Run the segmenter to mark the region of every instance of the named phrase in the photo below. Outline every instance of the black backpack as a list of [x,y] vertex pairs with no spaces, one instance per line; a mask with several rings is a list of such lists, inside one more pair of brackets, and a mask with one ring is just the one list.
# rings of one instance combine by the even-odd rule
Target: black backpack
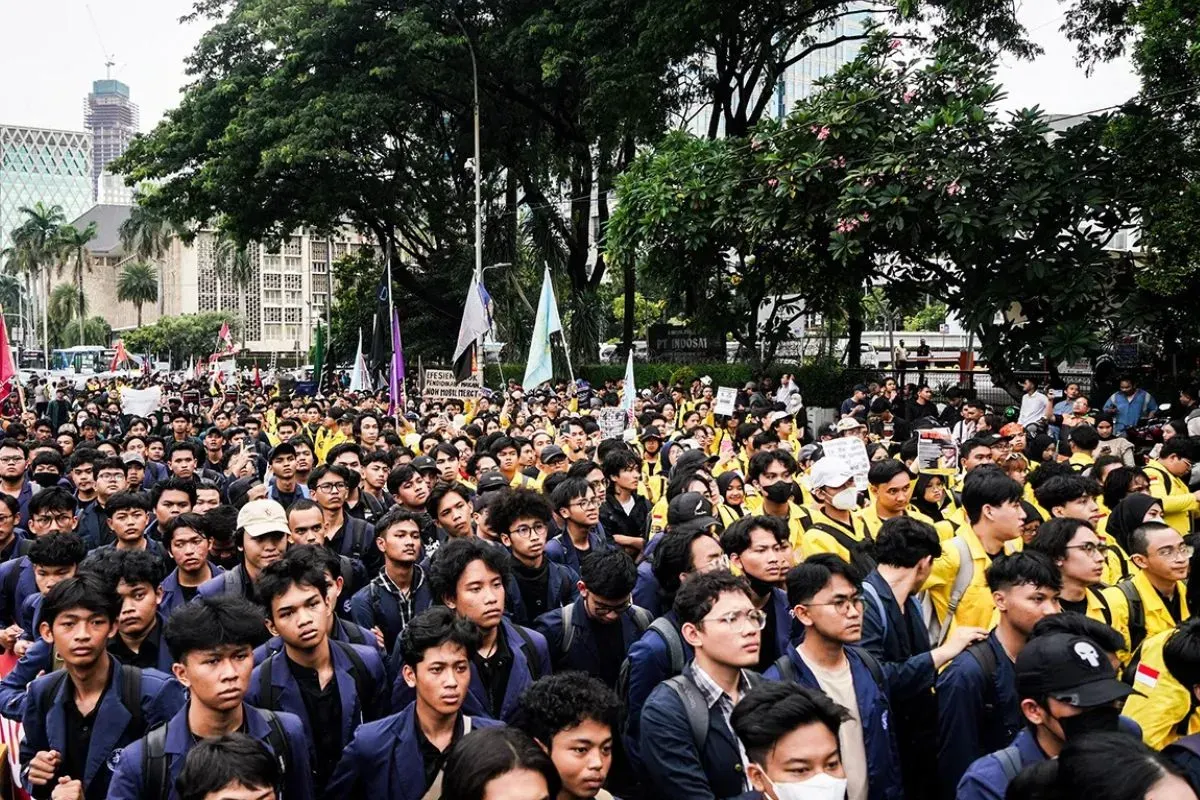
[[541,677],[540,670],[540,658],[534,642],[527,629],[520,625],[513,625],[522,641],[520,647],[526,658],[532,680],[535,681]]
[[[680,630],[664,617],[659,617],[650,622],[647,630],[655,632],[667,645],[670,677],[682,673],[687,661]],[[619,671],[616,688],[617,694],[626,706],[628,702],[629,678],[630,663],[628,656],[623,662]]]
[[[364,662],[352,645],[345,642],[329,639],[331,646],[340,649],[351,661],[358,705],[359,721],[364,722],[362,704],[374,697],[368,682],[370,677]],[[262,702],[256,707],[265,711],[282,711],[278,708],[279,694],[270,679],[274,661],[282,654],[277,652],[265,658],[261,666],[259,696]]]
[[[170,769],[169,758],[165,750],[167,724],[163,723],[152,730],[145,736],[141,770],[143,777],[141,800],[166,800],[170,795],[170,788],[168,784]],[[268,709],[257,709],[268,723],[267,742],[279,762],[281,782],[286,775],[290,756],[290,751],[282,726],[274,712]]]
[[[861,658],[871,675],[880,693],[887,697],[888,695],[884,672],[880,663],[875,656],[865,649],[853,646],[847,646],[847,650],[852,650]],[[780,674],[780,680],[787,682],[798,682],[798,673],[788,654],[784,653],[772,664]]]
[[[681,674],[668,679],[663,683],[682,701],[697,751],[702,757],[708,734],[709,720],[709,707],[706,698],[693,681]],[[745,671],[750,690],[758,686],[765,680],[759,674],[751,671]]]
[[843,530],[823,522],[819,522],[812,524],[811,528],[830,534],[838,544],[849,552],[851,565],[860,571],[860,575],[866,575],[873,571],[877,565],[874,553],[874,542],[868,534],[862,541],[856,540]]

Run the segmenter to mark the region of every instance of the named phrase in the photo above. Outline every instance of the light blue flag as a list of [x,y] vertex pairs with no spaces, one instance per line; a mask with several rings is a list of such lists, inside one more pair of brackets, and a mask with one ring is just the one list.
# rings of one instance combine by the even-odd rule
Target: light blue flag
[[636,396],[636,391],[634,377],[634,368],[633,349],[631,348],[628,354],[628,357],[624,380],[624,392],[622,408],[631,415],[634,410],[634,400]]
[[538,305],[527,367],[522,386],[528,391],[553,378],[551,334],[563,332],[551,281],[548,265],[544,273],[543,284]]

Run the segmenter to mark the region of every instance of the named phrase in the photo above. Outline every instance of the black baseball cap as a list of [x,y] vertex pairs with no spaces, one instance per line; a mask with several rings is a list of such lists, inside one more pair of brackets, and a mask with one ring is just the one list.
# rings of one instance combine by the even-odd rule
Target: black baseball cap
[[681,454],[671,470],[671,476],[688,472],[693,471],[709,463],[719,460],[717,456],[709,456],[703,450],[697,449],[689,449]]
[[477,493],[482,494],[493,491],[505,489],[509,487],[509,482],[499,471],[489,471],[480,475],[477,484]]
[[652,426],[643,427],[639,439],[643,442],[650,439],[663,440],[663,436],[657,427]]
[[667,522],[668,532],[689,533],[700,530],[705,530],[720,523],[713,515],[713,509],[711,504],[704,496],[697,492],[685,492],[671,500],[668,507]]
[[547,445],[542,450],[540,456],[540,461],[544,464],[548,464],[552,461],[568,458],[566,454],[558,445]]
[[1107,653],[1090,638],[1066,633],[1055,633],[1037,637],[1027,643],[1016,660],[1015,666],[1017,691],[1020,698],[1034,698],[1049,697],[1079,708],[1087,708],[1109,704],[1133,694],[1133,688],[1117,679],[1116,673]]
[[276,458],[280,456],[289,454],[295,456],[297,452],[295,445],[288,441],[283,441],[271,449],[268,456],[268,463],[273,463]]
[[437,473],[439,470],[433,458],[423,455],[415,458],[409,463],[418,473],[431,472]]

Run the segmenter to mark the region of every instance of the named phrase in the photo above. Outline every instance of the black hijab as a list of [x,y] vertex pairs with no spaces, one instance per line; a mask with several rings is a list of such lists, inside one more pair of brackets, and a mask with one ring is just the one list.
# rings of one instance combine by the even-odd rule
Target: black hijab
[[1139,492],[1135,492],[1128,495],[1112,509],[1107,523],[1106,532],[1114,538],[1127,553],[1129,549],[1129,539],[1133,531],[1143,523],[1147,511],[1153,506],[1158,505],[1161,509],[1162,505],[1161,499]]

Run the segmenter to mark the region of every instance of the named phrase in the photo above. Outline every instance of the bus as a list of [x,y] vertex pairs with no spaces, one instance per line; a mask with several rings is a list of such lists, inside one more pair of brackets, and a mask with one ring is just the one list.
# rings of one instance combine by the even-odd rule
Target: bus
[[115,354],[114,350],[98,346],[76,346],[68,348],[56,349],[51,352],[50,373],[55,376],[64,375],[96,374],[107,371]]

